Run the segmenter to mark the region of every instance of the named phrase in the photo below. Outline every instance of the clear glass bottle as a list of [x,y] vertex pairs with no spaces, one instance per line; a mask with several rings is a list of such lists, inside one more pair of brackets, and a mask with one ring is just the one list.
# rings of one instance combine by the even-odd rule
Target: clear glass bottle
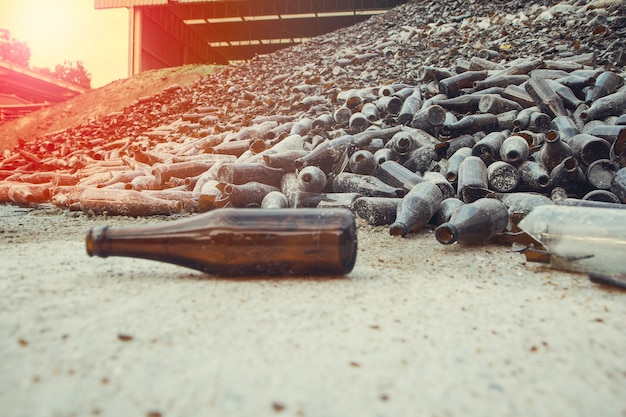
[[101,257],[118,256],[140,258],[170,263],[218,275],[235,276],[258,275],[276,275],[345,274],[351,271],[356,261],[357,249],[357,237],[354,217],[351,211],[344,209],[221,209],[166,223],[125,228],[96,227],[89,231],[86,240],[86,247],[88,255]]
[[537,207],[528,214],[519,224],[520,228],[542,243],[550,253],[550,263],[553,268],[597,274],[605,276],[619,278],[626,282],[626,264],[623,257],[626,252],[626,210],[591,207],[582,207],[560,206],[555,205]]

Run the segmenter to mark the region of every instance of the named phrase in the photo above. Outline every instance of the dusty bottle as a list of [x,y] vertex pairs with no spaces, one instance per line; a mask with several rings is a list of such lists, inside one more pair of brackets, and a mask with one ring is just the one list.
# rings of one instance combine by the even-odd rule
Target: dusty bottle
[[25,183],[19,184],[19,183],[8,188],[8,198],[14,203],[21,205],[34,205],[50,201],[51,195],[50,188],[51,184],[29,184]]
[[519,135],[514,135],[507,138],[502,144],[500,148],[500,154],[501,160],[516,166],[527,160],[530,150],[528,141]]
[[369,102],[364,104],[361,110],[361,112],[366,118],[370,123],[374,122],[380,118],[380,116],[379,111],[377,107],[374,103],[369,103]]
[[466,203],[471,203],[485,196],[489,193],[487,168],[483,161],[479,158],[474,156],[469,156],[460,163],[458,171],[458,178],[457,191],[458,197]]
[[546,196],[538,193],[522,192],[507,192],[505,193],[494,193],[493,197],[502,202],[507,208],[509,215],[509,230],[515,229],[520,221],[537,206],[554,204],[552,200]]
[[577,157],[579,161],[587,165],[599,159],[605,159],[609,157],[610,145],[606,140],[587,134],[581,133],[568,139],[567,143],[571,147],[573,155]]
[[498,120],[496,116],[490,113],[478,114],[465,116],[457,122],[452,124],[443,124],[439,130],[439,138],[449,138],[461,135],[462,134],[469,134],[481,131],[490,132],[496,129],[498,125]]
[[438,209],[434,213],[429,222],[430,225],[438,226],[449,221],[456,210],[465,204],[463,201],[455,197],[450,197],[448,198],[444,198],[440,204]]
[[317,193],[321,192],[326,186],[327,182],[327,178],[325,173],[319,168],[315,166],[307,166],[301,170],[298,174],[298,183],[300,190],[308,192]]
[[263,199],[261,203],[261,208],[276,209],[281,209],[289,207],[289,203],[288,199],[286,195],[279,191],[272,191],[266,195]]
[[530,114],[530,118],[529,122],[528,129],[535,132],[545,132],[549,130],[551,120],[550,116],[545,113],[541,112],[534,112]]
[[270,185],[278,186],[284,174],[283,170],[279,168],[273,168],[261,163],[225,163],[218,168],[217,175],[217,180],[221,182],[226,182],[237,185],[246,183],[252,180],[262,183]]
[[234,207],[259,207],[266,195],[273,191],[279,191],[281,190],[277,187],[253,181],[251,181],[244,184],[233,184],[225,182],[219,182],[215,187],[221,191],[223,195],[219,198],[226,199],[229,204]]
[[529,160],[524,162],[518,167],[517,166],[520,177],[518,185],[518,191],[544,192],[551,186],[551,179],[549,174],[545,168],[538,162]]
[[344,172],[336,176],[333,181],[332,186],[334,191],[340,193],[358,193],[364,196],[377,197],[402,197],[405,193],[404,189],[393,187],[385,183],[376,177],[368,175],[363,175]]
[[413,116],[411,122],[411,126],[418,129],[421,129],[433,135],[436,134],[436,129],[443,124],[446,116],[446,112],[441,106],[434,104],[417,111]]
[[517,75],[503,75],[499,74],[497,75],[491,76],[481,81],[474,82],[474,87],[476,91],[483,90],[493,87],[501,87],[505,88],[511,85],[518,85],[522,84],[528,80],[529,76],[525,74]]
[[602,119],[611,116],[617,116],[621,115],[623,110],[626,106],[626,88],[621,88],[621,89],[612,94],[600,98],[594,101],[587,110],[580,112],[580,119],[585,122],[592,120]]
[[349,128],[352,133],[357,133],[362,132],[370,126],[370,123],[367,117],[363,113],[359,112],[354,112],[350,117],[348,123]]
[[404,161],[403,165],[410,170],[417,173],[423,173],[427,171],[433,162],[438,159],[436,151],[434,147],[430,146],[422,146],[414,150],[407,155],[407,159]]
[[462,163],[464,159],[472,155],[472,148],[468,147],[463,147],[459,149],[449,158],[447,167],[443,174],[447,180],[451,183],[456,183],[458,179],[458,172],[460,164]]
[[183,208],[182,201],[172,201],[152,196],[146,193],[133,190],[119,190],[103,188],[87,188],[80,194],[79,201],[81,210],[85,212],[91,212],[97,214],[134,216],[145,216],[161,214],[171,214],[181,212]]
[[621,76],[611,71],[605,71],[598,75],[593,85],[586,93],[585,98],[585,102],[590,103],[600,98],[608,95],[614,93],[617,89],[623,85],[623,80]]
[[480,157],[484,161],[487,166],[498,159],[499,151],[502,144],[508,136],[509,131],[496,131],[488,134],[477,142],[472,148],[472,155]]
[[598,159],[588,166],[585,174],[587,182],[597,189],[602,190],[609,190],[613,178],[617,173],[619,169],[619,165],[613,161],[606,159]]
[[558,206],[542,206],[535,209],[526,216],[519,224],[520,228],[534,237],[542,243],[550,253],[550,263],[553,268],[565,270],[593,273],[616,278],[620,277],[626,283],[626,263],[624,263],[624,246],[626,242],[626,211],[613,209],[582,207]]
[[562,141],[558,132],[558,131],[551,130],[546,134],[545,141],[539,153],[541,163],[548,173],[552,171],[553,168],[562,162],[562,160],[572,155],[572,151],[569,145]]
[[378,165],[374,156],[370,151],[362,149],[355,152],[351,155],[348,164],[350,170],[354,173],[367,175],[371,175],[378,169]]
[[573,111],[581,105],[585,103],[584,101],[578,98],[570,88],[551,79],[546,79],[548,84],[555,92],[561,99],[566,109]]
[[497,192],[509,192],[515,189],[519,182],[519,172],[514,166],[504,161],[495,161],[487,167],[487,173],[489,188],[490,189]]
[[296,170],[294,161],[308,154],[308,151],[304,150],[290,150],[277,153],[270,153],[263,155],[263,159],[265,163],[268,167],[281,169],[285,172],[293,172]]
[[402,188],[407,192],[423,180],[422,176],[410,170],[396,161],[390,161],[386,161],[381,164],[376,172],[376,175],[379,179],[393,187]]
[[430,182],[422,182],[411,189],[401,200],[397,207],[396,217],[395,221],[390,228],[390,234],[394,236],[401,236],[405,237],[409,232],[417,230],[427,224],[439,206],[442,200],[442,196],[441,192],[437,186]]
[[562,187],[569,193],[574,193],[579,194],[583,189],[585,185],[585,178],[584,173],[576,158],[572,157],[566,158],[550,172],[550,181],[553,186]]
[[351,208],[353,212],[361,218],[365,219],[370,225],[387,225],[392,224],[396,218],[397,207],[402,198],[378,197],[359,197],[354,202]]
[[550,86],[545,79],[537,77],[532,77],[525,85],[525,89],[532,98],[541,111],[553,118],[559,116],[566,116],[567,112],[560,97],[556,93]]
[[452,216],[449,222],[444,223],[437,227],[435,234],[438,241],[443,244],[451,244],[455,242],[470,244],[484,243],[497,234],[505,231],[509,220],[508,212],[506,206],[498,200],[493,198],[482,198],[471,203],[463,205],[456,210]]
[[393,149],[395,153],[402,156],[407,154],[414,150],[419,145],[409,132],[402,131],[397,133],[386,143],[385,147]]
[[425,180],[433,183],[438,186],[442,194],[442,198],[445,199],[450,198],[455,196],[456,192],[453,185],[439,172],[433,171],[428,171],[424,173],[423,178]]
[[[412,121],[415,114],[421,107],[422,103],[421,96],[418,94],[413,94],[405,99],[399,112],[397,118],[398,124],[407,124]],[[417,89],[414,91],[419,92]]]
[[626,204],[626,168],[620,168],[615,175],[611,181],[610,190],[620,199],[623,204]]
[[454,111],[462,114],[469,113],[473,113],[477,111],[480,102],[484,95],[482,94],[475,93],[473,94],[467,94],[455,97],[433,101],[435,105],[439,105],[440,107],[450,111]]
[[484,80],[488,75],[488,71],[484,70],[478,71],[468,71],[443,79],[439,81],[439,89],[441,93],[445,94],[449,97],[455,97],[461,89],[473,87],[475,82]]
[[288,197],[290,207],[297,208],[351,208],[354,201],[362,195],[355,193],[314,193],[302,191],[297,191],[291,193]]
[[536,106],[532,98],[527,92],[523,86],[510,85],[507,86],[502,94],[503,97],[513,101],[517,102],[524,108]]
[[254,209],[220,209],[187,218],[162,224],[122,228],[96,227],[89,231],[86,240],[86,247],[88,255],[101,257],[116,256],[133,257],[165,262],[191,268],[212,274],[231,276],[260,275],[274,275],[345,274],[351,271],[356,260],[357,238],[354,216],[348,209],[288,209],[276,210]]
[[511,110],[515,110],[519,111],[522,109],[521,105],[514,101],[507,99],[495,94],[485,94],[479,102],[478,109],[481,112],[486,113],[499,114],[507,112]]
[[342,160],[350,151],[355,145],[355,138],[351,135],[345,135],[338,138],[332,139],[322,143],[313,149],[313,150],[303,157],[299,158],[294,161],[295,166],[299,170],[309,165],[315,165],[321,168],[324,172],[328,173],[332,171],[336,164]]

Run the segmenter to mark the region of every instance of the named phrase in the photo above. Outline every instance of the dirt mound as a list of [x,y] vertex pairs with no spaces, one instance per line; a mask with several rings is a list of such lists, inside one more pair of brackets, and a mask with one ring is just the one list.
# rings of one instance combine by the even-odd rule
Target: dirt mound
[[11,149],[21,141],[29,141],[39,137],[85,123],[92,119],[116,112],[134,104],[139,99],[159,94],[167,88],[176,85],[183,87],[192,84],[208,74],[215,72],[219,67],[208,65],[189,65],[180,67],[148,71],[129,78],[114,81],[100,88],[92,90],[65,102],[43,109],[16,120],[0,124],[0,151]]

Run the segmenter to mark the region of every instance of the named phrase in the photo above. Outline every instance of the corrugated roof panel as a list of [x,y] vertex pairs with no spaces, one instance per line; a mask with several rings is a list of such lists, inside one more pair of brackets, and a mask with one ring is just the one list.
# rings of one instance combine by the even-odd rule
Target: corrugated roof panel
[[126,7],[136,6],[159,5],[164,5],[168,4],[168,0],[95,0],[95,9],[119,8]]

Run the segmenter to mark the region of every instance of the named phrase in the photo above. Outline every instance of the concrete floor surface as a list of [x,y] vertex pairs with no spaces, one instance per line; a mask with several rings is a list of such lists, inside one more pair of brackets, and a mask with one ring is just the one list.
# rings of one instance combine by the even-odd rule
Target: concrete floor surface
[[2,416],[317,416],[321,417],[372,416],[626,416],[626,292],[592,284],[586,275],[565,273],[527,262],[508,247],[492,245],[472,247],[440,245],[428,230],[402,238],[390,236],[387,229],[359,223],[359,253],[354,271],[342,278],[217,278],[177,266],[129,258],[88,258],[83,241],[89,227],[165,221],[161,219],[104,218],[47,209],[32,210],[0,205],[0,408]]

